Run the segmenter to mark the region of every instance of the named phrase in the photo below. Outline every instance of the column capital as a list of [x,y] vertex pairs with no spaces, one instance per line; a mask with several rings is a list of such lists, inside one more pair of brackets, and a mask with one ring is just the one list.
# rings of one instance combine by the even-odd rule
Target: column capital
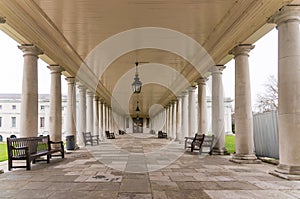
[[201,77],[196,80],[196,81],[198,85],[201,84],[202,85],[206,85],[206,83],[208,80],[208,78],[206,77]]
[[277,24],[277,26],[288,21],[300,21],[300,5],[288,5],[283,7],[278,11],[271,17],[268,20],[269,23],[273,23]]
[[182,96],[181,94],[182,97],[187,95],[189,93],[187,92],[189,91],[185,90],[183,91],[182,92]]
[[75,81],[75,77],[66,77],[65,79],[68,83],[69,84],[74,84],[76,80]]
[[188,89],[189,94],[191,92],[195,92],[197,87],[195,86],[190,86]]
[[22,44],[17,47],[21,50],[23,50],[21,51],[25,54],[22,56],[29,55],[35,56],[37,57],[39,55],[43,54],[43,51],[38,48],[32,44]]
[[87,94],[88,96],[92,96],[93,97],[94,96],[94,92],[88,89],[87,90]]
[[93,97],[95,101],[98,101],[99,99],[98,94],[97,96],[95,93]]
[[78,85],[79,92],[86,92],[87,88],[87,87],[79,82]]
[[232,49],[229,53],[230,54],[234,55],[236,57],[240,55],[250,56],[249,55],[249,53],[255,46],[251,44],[240,44],[238,45]]
[[227,67],[223,65],[216,65],[212,67],[211,68],[211,72],[212,74],[217,73],[222,73],[222,71]]
[[56,73],[60,73],[65,70],[64,69],[64,68],[56,64],[51,65],[47,66],[48,69],[50,69],[51,74]]

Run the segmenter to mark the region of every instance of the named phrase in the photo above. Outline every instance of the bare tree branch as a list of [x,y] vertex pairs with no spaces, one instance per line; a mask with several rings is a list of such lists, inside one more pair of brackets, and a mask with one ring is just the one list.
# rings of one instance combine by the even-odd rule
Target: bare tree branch
[[266,112],[279,109],[278,108],[278,83],[277,79],[273,76],[269,76],[267,82],[264,84],[265,88],[264,92],[263,93],[259,93],[257,99],[256,106],[261,113]]

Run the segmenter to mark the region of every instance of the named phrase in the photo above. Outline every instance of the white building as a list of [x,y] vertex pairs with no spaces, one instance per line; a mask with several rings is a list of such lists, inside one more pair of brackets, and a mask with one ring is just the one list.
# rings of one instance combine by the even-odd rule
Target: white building
[[[0,94],[0,142],[2,138],[3,142],[6,138],[12,136],[20,137],[20,123],[21,101],[21,94]],[[39,112],[38,131],[39,135],[44,135],[48,134],[49,128],[49,94],[39,94]],[[62,132],[65,133],[65,122],[66,114],[67,100],[66,96],[63,96],[62,103],[62,119],[63,117],[62,125]]]

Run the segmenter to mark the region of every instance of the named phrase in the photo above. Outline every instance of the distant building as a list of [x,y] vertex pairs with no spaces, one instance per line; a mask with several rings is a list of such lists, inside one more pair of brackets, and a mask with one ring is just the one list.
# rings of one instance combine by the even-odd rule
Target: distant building
[[[6,139],[6,137],[14,136],[19,137],[20,135],[20,123],[21,101],[21,94],[0,94],[0,141]],[[38,112],[39,110],[38,133],[40,135],[44,135],[49,134],[49,94],[40,94],[39,97]],[[67,97],[63,95],[62,104],[62,132],[64,133],[66,128],[65,124],[67,101]]]

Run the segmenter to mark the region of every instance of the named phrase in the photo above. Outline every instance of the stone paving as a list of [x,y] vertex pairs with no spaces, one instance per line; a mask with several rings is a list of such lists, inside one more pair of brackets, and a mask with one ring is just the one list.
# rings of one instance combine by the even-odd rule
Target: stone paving
[[276,199],[300,198],[300,181],[288,181],[272,176],[267,172],[274,169],[274,165],[262,164],[248,165],[236,164],[228,161],[229,156],[200,156],[196,153],[192,153],[183,149],[183,145],[166,139],[158,139],[152,136],[136,137],[128,135],[119,136],[114,140],[107,140],[96,146],[91,146],[67,153],[65,159],[53,158],[49,164],[39,162],[32,166],[32,170],[16,169],[10,172],[7,171],[7,162],[1,163],[0,169],[4,169],[4,173],[0,175],[0,198],[47,198],[51,199],[68,198],[79,198],[138,199],[158,199],[221,198],[269,198]]

